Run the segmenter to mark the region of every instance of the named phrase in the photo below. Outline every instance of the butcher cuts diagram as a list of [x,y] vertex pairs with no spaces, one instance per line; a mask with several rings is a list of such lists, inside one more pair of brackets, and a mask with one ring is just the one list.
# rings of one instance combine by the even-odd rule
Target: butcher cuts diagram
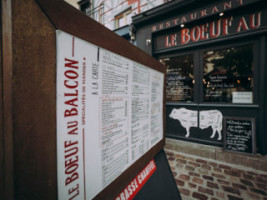
[[184,108],[180,108],[178,109],[174,108],[171,112],[169,116],[171,118],[177,120],[179,120],[182,126],[186,129],[186,133],[185,137],[189,137],[190,135],[190,128],[193,127],[198,127],[201,129],[205,129],[209,127],[213,128],[212,129],[212,134],[209,138],[214,138],[216,134],[217,131],[218,135],[217,141],[222,139],[222,133],[221,135],[222,127],[222,123],[223,117],[222,113],[218,110],[207,110],[199,111],[199,126],[198,123],[198,111],[191,110]]

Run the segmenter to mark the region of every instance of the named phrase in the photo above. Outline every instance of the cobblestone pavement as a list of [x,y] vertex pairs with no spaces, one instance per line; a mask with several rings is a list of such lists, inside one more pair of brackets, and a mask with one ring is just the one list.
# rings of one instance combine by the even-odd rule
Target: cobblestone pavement
[[187,154],[180,153],[170,150],[165,150],[172,171],[179,190],[183,200],[255,200],[267,200],[267,172],[252,169],[236,165],[232,165],[218,161],[214,161],[211,159],[206,159],[201,157],[197,157]]

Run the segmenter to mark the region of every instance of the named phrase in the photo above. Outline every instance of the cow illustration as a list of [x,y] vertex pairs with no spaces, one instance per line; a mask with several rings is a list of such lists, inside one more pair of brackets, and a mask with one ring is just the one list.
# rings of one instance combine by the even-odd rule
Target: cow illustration
[[[210,138],[214,138],[217,131],[218,133],[218,140],[222,140],[221,130],[222,132],[222,121],[223,117],[221,112],[218,110],[208,110],[204,111],[200,111],[199,114],[199,128],[201,129],[205,129],[209,127],[211,127],[213,132]],[[182,108],[176,109],[174,108],[170,114],[169,117],[173,119],[179,120],[182,126],[186,129],[186,133],[185,137],[189,137],[190,133],[190,131],[189,131],[191,127],[198,127],[198,111],[188,110],[190,109]]]

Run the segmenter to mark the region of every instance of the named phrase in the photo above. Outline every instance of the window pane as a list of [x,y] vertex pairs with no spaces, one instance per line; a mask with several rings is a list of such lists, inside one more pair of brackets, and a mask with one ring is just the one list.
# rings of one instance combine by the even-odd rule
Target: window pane
[[253,77],[253,53],[252,45],[247,45],[245,46],[235,47],[221,50],[211,51],[204,52],[203,58],[204,68],[203,80],[204,96],[204,101],[211,102],[221,102],[244,103],[252,103]]
[[121,27],[125,25],[125,18],[121,17],[123,18],[119,18],[118,21],[118,27]]
[[131,24],[132,20],[132,13],[127,13],[126,16],[126,24]]
[[193,55],[189,54],[190,55],[185,55],[181,56],[166,58],[159,60],[167,66],[167,71],[166,96],[166,100],[169,101],[183,101],[190,102],[194,100],[193,96],[194,90],[194,77],[193,73],[194,69],[193,60]]

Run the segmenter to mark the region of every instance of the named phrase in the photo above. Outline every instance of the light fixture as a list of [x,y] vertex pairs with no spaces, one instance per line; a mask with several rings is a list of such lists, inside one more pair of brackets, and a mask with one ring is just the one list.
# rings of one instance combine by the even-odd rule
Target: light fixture
[[182,28],[186,26],[183,24],[180,25],[181,29]]
[[222,12],[218,15],[221,17],[225,14]]

